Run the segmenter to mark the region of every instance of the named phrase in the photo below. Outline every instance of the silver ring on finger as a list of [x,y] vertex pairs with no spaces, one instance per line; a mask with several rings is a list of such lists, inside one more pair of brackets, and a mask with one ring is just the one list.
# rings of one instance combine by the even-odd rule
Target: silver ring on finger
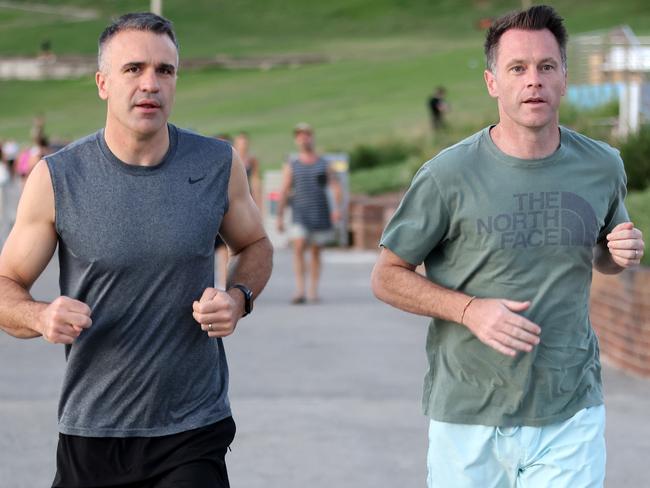
[[208,325],[208,331],[210,331],[210,333],[213,329],[213,324],[211,323],[209,324]]
[[638,255],[638,250],[636,249],[634,249],[634,259],[637,259]]

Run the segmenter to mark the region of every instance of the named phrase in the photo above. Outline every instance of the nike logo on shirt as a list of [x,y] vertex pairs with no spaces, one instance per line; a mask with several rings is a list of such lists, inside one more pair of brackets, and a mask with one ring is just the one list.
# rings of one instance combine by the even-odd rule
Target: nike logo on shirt
[[205,175],[199,178],[194,179],[191,177],[188,178],[188,183],[190,184],[194,184],[204,179],[206,177]]

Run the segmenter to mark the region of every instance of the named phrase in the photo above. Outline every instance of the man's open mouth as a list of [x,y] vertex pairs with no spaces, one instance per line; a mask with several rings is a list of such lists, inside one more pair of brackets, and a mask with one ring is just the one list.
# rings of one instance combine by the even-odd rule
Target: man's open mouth
[[136,106],[141,108],[152,109],[160,108],[160,104],[159,103],[155,101],[151,101],[147,100],[148,101],[142,101],[137,103]]
[[532,97],[527,99],[526,100],[525,98],[524,103],[531,104],[537,104],[546,103],[544,99],[542,98],[536,97]]

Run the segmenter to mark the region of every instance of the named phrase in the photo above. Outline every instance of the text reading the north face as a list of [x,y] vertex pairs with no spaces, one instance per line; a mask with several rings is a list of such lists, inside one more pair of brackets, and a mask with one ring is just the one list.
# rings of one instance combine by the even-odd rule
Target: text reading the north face
[[579,195],[569,192],[552,191],[548,192],[522,193],[513,194],[513,204],[509,211],[476,219],[476,229],[479,236],[492,235],[499,237],[499,248],[508,249],[548,246],[582,246],[591,247],[595,244],[598,234],[598,225],[596,215],[591,205]]

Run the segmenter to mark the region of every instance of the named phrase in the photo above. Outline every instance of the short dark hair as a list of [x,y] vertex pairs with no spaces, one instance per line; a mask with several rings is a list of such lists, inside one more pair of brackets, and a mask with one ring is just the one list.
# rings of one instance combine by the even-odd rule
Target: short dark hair
[[130,13],[123,15],[115,20],[108,26],[105,29],[100,36],[98,42],[98,66],[101,70],[102,60],[102,51],[104,46],[113,36],[122,31],[129,30],[149,31],[161,35],[167,35],[172,41],[178,51],[179,47],[173,28],[173,25],[171,21],[165,18],[149,12],[143,12],[141,13]]
[[501,17],[495,20],[487,32],[484,48],[486,57],[486,68],[494,73],[498,46],[501,36],[507,31],[512,29],[531,30],[541,30],[548,29],[554,36],[558,43],[560,50],[563,69],[566,71],[566,65],[567,61],[566,48],[568,35],[562,19],[554,8],[546,5],[538,5],[525,10],[512,12]]

